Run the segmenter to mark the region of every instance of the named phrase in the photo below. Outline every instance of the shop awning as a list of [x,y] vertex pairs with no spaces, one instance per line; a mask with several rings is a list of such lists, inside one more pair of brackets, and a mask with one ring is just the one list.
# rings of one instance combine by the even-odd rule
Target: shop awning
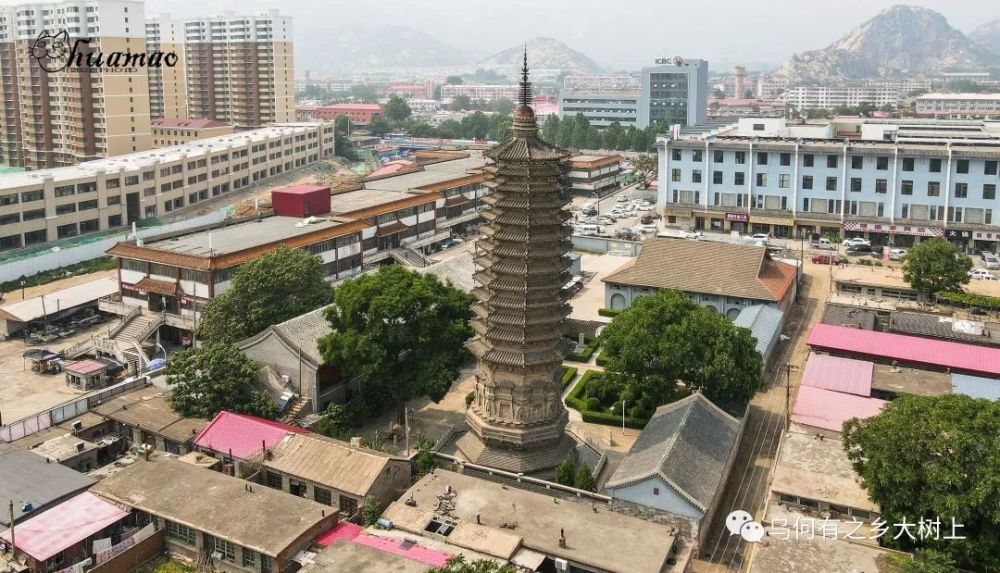
[[147,277],[140,280],[135,286],[137,288],[141,291],[170,296],[176,296],[178,291],[178,284],[152,279]]
[[379,227],[377,233],[378,237],[385,236],[397,233],[407,228],[408,226],[398,221],[384,226]]

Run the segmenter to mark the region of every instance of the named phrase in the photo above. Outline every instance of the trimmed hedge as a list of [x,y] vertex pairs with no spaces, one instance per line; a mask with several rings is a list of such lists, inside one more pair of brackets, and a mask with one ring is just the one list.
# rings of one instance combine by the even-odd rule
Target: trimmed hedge
[[598,315],[606,317],[614,317],[621,314],[622,310],[616,310],[612,309],[600,308],[598,311]]
[[[595,338],[585,337],[585,348],[579,352],[571,353],[567,358],[568,361],[587,363],[599,346],[599,339]],[[576,339],[574,339],[574,344],[576,343]]]
[[943,292],[939,292],[936,296],[939,301],[944,301],[956,305],[960,305],[976,307],[993,310],[1000,310],[1000,297],[994,297],[969,293]]
[[569,384],[577,375],[578,369],[574,367],[562,367],[562,376],[561,383],[564,390]]
[[602,367],[606,367],[610,359],[606,356],[606,352],[602,352],[595,361],[595,365]]
[[[588,370],[583,375],[572,391],[566,398],[565,402],[567,406],[577,410],[581,413],[584,422],[615,426],[621,425],[622,419],[620,415],[615,415],[609,412],[597,411],[588,409],[588,403],[580,397],[589,380],[595,377],[600,378],[602,373],[592,370]],[[626,417],[625,422],[626,427],[637,429],[643,429],[649,420]]]

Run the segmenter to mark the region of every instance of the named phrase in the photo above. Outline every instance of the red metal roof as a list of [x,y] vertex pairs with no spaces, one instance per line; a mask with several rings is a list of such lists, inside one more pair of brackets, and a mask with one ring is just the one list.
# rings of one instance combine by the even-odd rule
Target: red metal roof
[[873,375],[874,363],[866,361],[856,360],[821,354],[811,353],[805,367],[801,384],[806,386],[862,396],[870,396]]
[[996,376],[1000,375],[1000,348],[992,348],[939,340],[818,323],[813,329],[807,343],[814,348],[832,351],[847,352],[864,356],[894,360],[908,364],[942,367],[969,373]]
[[338,523],[330,530],[322,534],[315,539],[317,543],[324,547],[328,546],[338,539],[352,540],[359,536],[362,532],[364,528],[349,522],[343,521]]
[[800,386],[795,404],[792,411],[791,420],[804,425],[840,432],[844,422],[852,418],[867,418],[878,414],[888,402],[874,398],[864,397],[807,386]]
[[416,561],[434,567],[444,567],[451,554],[410,543],[397,539],[388,539],[367,534],[362,534],[355,538],[352,542]]
[[[43,561],[73,546],[126,517],[128,513],[99,497],[88,492],[84,492],[25,521],[15,527],[16,541],[17,548],[39,561]],[[6,530],[0,537],[9,542],[11,538],[10,530]]]
[[261,451],[262,447],[273,448],[290,433],[309,433],[303,428],[247,415],[221,411],[215,417],[209,425],[193,440],[197,446],[244,459]]
[[316,109],[323,111],[327,110],[332,111],[371,111],[380,112],[383,107],[379,104],[348,104],[334,104],[322,106]]
[[109,364],[90,359],[86,359],[69,363],[64,365],[64,369],[79,374],[89,374],[100,370],[106,368]]

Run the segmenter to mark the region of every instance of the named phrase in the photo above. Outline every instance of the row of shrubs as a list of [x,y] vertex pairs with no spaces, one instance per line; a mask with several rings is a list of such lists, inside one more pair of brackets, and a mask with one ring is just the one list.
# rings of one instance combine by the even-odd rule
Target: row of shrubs
[[567,367],[563,366],[562,369],[562,377],[561,381],[562,387],[564,390],[576,376],[578,371],[578,369],[574,367]]
[[614,317],[621,314],[622,310],[616,310],[612,309],[600,308],[598,311],[598,315],[606,317]]
[[936,296],[939,302],[946,302],[954,305],[974,307],[991,310],[1000,310],[1000,298],[989,296],[969,293],[945,292],[939,292]]
[[[579,352],[571,353],[567,358],[568,361],[587,363],[599,346],[599,339],[589,337],[585,337],[585,347]],[[574,344],[576,343],[576,339],[574,339]]]
[[[601,408],[599,402],[595,397],[587,400],[582,399],[582,395],[585,391],[588,384],[592,379],[600,380],[602,375],[599,371],[590,370],[585,372],[565,401],[566,405],[580,412],[585,422],[616,426],[622,424],[622,417],[609,412],[590,409],[595,407]],[[630,417],[625,417],[625,426],[641,430],[649,420]]]

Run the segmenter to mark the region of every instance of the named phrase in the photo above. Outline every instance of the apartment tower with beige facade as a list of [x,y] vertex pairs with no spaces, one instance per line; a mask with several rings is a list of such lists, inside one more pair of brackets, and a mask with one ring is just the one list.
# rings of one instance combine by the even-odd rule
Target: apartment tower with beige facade
[[279,15],[277,10],[267,10],[248,16],[228,12],[220,16],[188,20],[184,22],[188,117],[213,119],[231,124],[238,130],[257,127],[274,122],[294,121],[294,74],[291,18]]
[[[33,55],[32,47],[43,32],[55,36],[65,31],[69,43],[62,46],[67,51],[80,39],[90,39],[89,50],[108,54],[115,52],[146,53],[144,3],[130,0],[77,0],[73,1],[27,3],[0,7],[0,163],[37,169],[74,165],[84,161],[151,149],[151,137],[147,66],[123,67],[69,67],[56,71],[45,71]],[[88,48],[81,44],[78,51],[85,52]]]
[[184,21],[172,19],[168,13],[150,16],[145,23],[145,30],[147,46],[150,50],[158,50],[164,53],[172,52],[178,55],[178,62],[175,66],[150,68],[148,72],[150,101],[150,113],[152,118],[188,119],[187,100],[187,87],[185,71],[184,44]]

